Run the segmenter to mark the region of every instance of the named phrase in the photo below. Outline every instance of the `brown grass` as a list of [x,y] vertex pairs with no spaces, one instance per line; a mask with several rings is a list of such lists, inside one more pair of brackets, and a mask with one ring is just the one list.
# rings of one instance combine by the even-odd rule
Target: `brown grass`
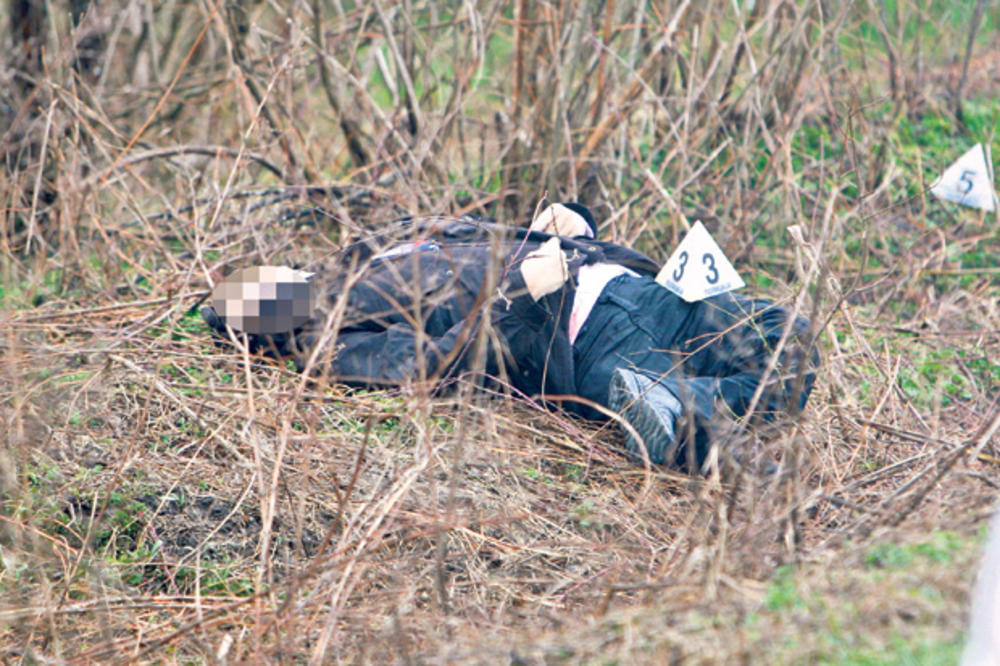
[[[742,619],[761,610],[781,565],[795,565],[831,608],[859,602],[851,635],[919,636],[937,621],[934,635],[950,641],[960,631],[973,554],[917,572],[937,585],[947,603],[901,614],[865,574],[865,552],[883,542],[916,543],[941,529],[969,536],[985,521],[1000,483],[996,446],[999,334],[995,263],[979,266],[967,253],[996,251],[995,220],[926,198],[927,180],[974,140],[997,142],[994,92],[1000,80],[995,8],[944,21],[925,4],[761,3],[737,20],[732,3],[465,3],[240,3],[210,0],[192,4],[95,3],[73,21],[65,11],[25,19],[0,39],[7,60],[0,76],[2,335],[0,413],[7,444],[0,454],[0,656],[5,662],[457,662],[809,660],[827,653],[753,637]],[[637,466],[622,456],[620,432],[543,410],[527,398],[475,392],[466,382],[441,396],[420,385],[394,392],[353,392],[337,385],[309,383],[283,366],[214,347],[193,308],[233,264],[321,262],[345,242],[407,212],[474,212],[522,222],[543,198],[582,200],[602,219],[601,235],[665,259],[689,223],[702,218],[755,291],[794,304],[816,322],[824,369],[808,408],[789,423],[746,431],[737,445],[783,463],[780,476],[691,476]],[[763,633],[829,632],[821,623],[775,615]],[[921,144],[904,129],[915,125],[949,145]],[[983,104],[993,104],[993,129],[975,123]],[[924,118],[945,119],[953,130],[925,129]]]

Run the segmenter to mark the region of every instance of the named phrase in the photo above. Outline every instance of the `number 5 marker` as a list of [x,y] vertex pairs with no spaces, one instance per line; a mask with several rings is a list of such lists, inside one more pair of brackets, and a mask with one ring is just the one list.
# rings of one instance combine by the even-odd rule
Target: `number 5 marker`
[[742,287],[746,285],[703,224],[698,220],[679,245],[656,277],[656,281],[669,289],[688,302],[693,302]]
[[982,144],[977,144],[964,154],[943,173],[931,186],[930,192],[939,198],[990,212],[995,211],[995,197],[991,165]]

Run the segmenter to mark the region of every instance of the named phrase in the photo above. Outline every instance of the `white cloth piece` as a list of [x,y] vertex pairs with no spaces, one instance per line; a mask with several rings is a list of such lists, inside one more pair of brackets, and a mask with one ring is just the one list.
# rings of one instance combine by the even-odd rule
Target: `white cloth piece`
[[561,204],[552,204],[540,213],[532,222],[529,228],[533,231],[539,231],[555,235],[570,237],[581,237],[594,238],[593,230],[582,215]]
[[401,243],[390,247],[375,255],[372,260],[380,260],[408,254],[418,251],[435,251],[441,248],[436,241],[427,239],[421,239],[416,241]]
[[536,301],[562,287],[569,276],[567,260],[558,238],[554,237],[544,243],[536,250],[526,255],[520,264],[520,271],[531,296]]

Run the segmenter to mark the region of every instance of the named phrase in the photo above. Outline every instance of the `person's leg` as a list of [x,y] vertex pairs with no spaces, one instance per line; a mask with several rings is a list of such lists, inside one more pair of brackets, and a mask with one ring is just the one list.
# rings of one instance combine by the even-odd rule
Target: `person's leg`
[[803,407],[813,384],[818,360],[815,349],[809,349],[808,324],[806,319],[768,301],[727,296],[701,301],[698,316],[691,318],[679,335],[683,371],[677,379],[690,385],[690,392],[702,403],[710,396],[713,402],[721,400],[735,416],[744,416],[759,391],[754,411],[761,414],[771,414]]
[[679,439],[675,430],[678,419],[683,415],[683,406],[674,394],[659,383],[642,374],[623,368],[616,368],[612,374],[609,395],[609,406],[621,415],[626,423],[626,448],[633,454],[641,458],[645,450],[651,463],[661,464],[673,462],[676,458]]
[[[674,463],[686,467],[702,464],[716,423],[746,414],[762,381],[766,382],[754,410],[766,416],[795,407],[801,408],[814,380],[815,350],[806,350],[803,345],[808,327],[805,320],[766,302],[723,295],[688,304],[650,279],[621,277],[609,283],[581,331],[575,345],[578,394],[615,409],[634,401],[622,399],[620,390],[612,402],[613,373],[621,368],[649,378],[681,404],[681,416],[674,418],[675,442],[646,442],[649,449],[678,451]],[[634,415],[650,414],[672,400],[658,397],[631,410]],[[788,325],[792,326],[789,337],[773,371],[767,371],[769,361]],[[653,422],[648,418],[640,418],[641,424]],[[677,415],[665,414],[665,421]]]
[[[684,406],[684,416],[677,428],[677,438],[690,445],[679,451],[680,463],[690,466],[703,464],[713,440],[718,441],[731,426],[734,417],[771,419],[779,414],[801,410],[814,383],[818,356],[808,339],[808,322],[802,317],[764,300],[753,300],[726,295],[701,302],[698,315],[690,319],[680,335],[681,371],[663,372],[659,382],[676,395]],[[650,362],[649,371],[657,367],[656,362]]]
[[[597,300],[574,343],[574,358],[577,394],[621,414],[625,422],[626,448],[640,458],[644,449],[653,463],[672,463],[675,457],[678,441],[675,435],[675,421],[683,414],[683,406],[675,395],[659,382],[664,376],[681,371],[682,358],[671,360],[672,337],[680,330],[690,313],[692,307],[650,279],[621,276],[610,281]],[[599,411],[576,405],[575,410],[590,418],[605,418]],[[668,302],[661,302],[665,294]]]

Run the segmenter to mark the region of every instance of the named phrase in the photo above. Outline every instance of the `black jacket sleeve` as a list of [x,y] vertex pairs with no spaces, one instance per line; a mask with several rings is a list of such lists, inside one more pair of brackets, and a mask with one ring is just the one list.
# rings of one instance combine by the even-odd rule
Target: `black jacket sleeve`
[[390,386],[404,384],[412,380],[444,378],[467,368],[469,343],[475,331],[462,320],[454,324],[441,335],[433,336],[418,332],[407,323],[397,323],[378,331],[351,329],[341,330],[338,334],[330,368],[332,376],[345,383],[367,386]]
[[[575,373],[572,348],[568,338],[568,322],[574,294],[572,278],[561,288],[536,301],[529,294],[515,259],[507,272],[498,297],[492,306],[491,321],[496,328],[503,345],[505,363],[511,382],[516,389],[528,395],[544,398],[548,395],[571,395],[576,393]],[[577,266],[570,265],[571,275]]]

